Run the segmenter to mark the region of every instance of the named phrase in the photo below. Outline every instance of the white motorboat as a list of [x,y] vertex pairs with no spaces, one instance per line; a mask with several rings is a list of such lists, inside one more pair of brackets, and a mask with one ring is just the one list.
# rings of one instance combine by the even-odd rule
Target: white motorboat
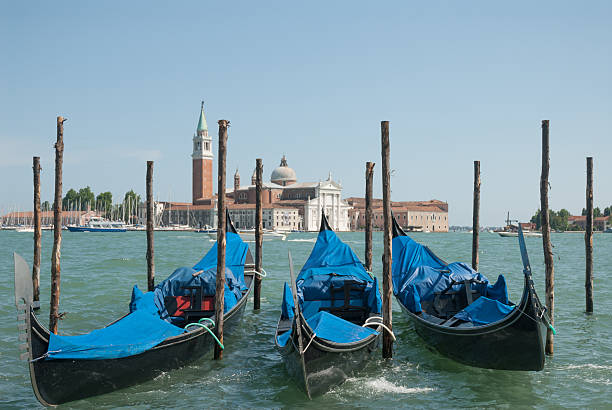
[[[263,230],[263,241],[278,240],[286,240],[286,235],[282,233],[268,230]],[[255,242],[255,229],[244,229],[242,230],[238,230],[238,233],[243,241]],[[206,230],[206,232],[211,239],[217,239],[217,234],[216,230]]]

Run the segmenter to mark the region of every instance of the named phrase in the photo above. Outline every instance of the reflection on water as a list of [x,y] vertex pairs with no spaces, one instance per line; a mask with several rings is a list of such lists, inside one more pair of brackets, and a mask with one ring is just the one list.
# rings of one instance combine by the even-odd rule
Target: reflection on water
[[[273,336],[280,309],[283,283],[289,280],[287,250],[292,253],[296,270],[304,263],[315,241],[314,233],[292,233],[287,241],[264,241],[264,266],[269,276],[263,280],[261,311],[256,313],[247,308],[240,331],[232,337],[227,336],[223,362],[216,362],[206,357],[185,368],[166,373],[149,382],[110,394],[71,404],[67,408],[99,407],[111,408],[132,406],[138,408],[163,407],[176,408],[245,406],[250,407],[424,407],[428,408],[541,406],[608,407],[612,388],[612,288],[608,279],[608,267],[612,266],[612,235],[601,234],[594,237],[595,295],[595,315],[584,315],[584,241],[581,235],[553,234],[556,286],[555,356],[548,359],[543,372],[516,372],[479,369],[455,363],[430,350],[414,332],[394,302],[394,329],[397,339],[393,360],[373,359],[365,369],[328,393],[311,401],[290,381],[279,356],[274,349]],[[67,232],[63,235],[61,273],[62,283],[60,311],[68,313],[59,326],[61,334],[78,334],[100,327],[126,313],[133,284],[146,289],[146,237],[143,232],[91,235]],[[0,230],[0,368],[0,408],[30,408],[38,406],[31,390],[26,364],[18,361],[17,334],[13,296],[12,252],[16,251],[32,262],[32,235]],[[207,237],[183,232],[155,232],[156,280],[161,281],[179,266],[193,266],[215,242]],[[482,233],[480,263],[482,273],[493,279],[503,273],[507,278],[511,299],[518,300],[522,291],[522,266],[516,239]],[[459,233],[437,234],[416,234],[412,237],[423,242],[446,261],[471,261],[471,236]],[[48,315],[50,258],[52,245],[52,231],[43,233],[43,265],[41,270],[42,320],[46,324]],[[526,238],[537,290],[544,299],[544,271],[541,238]],[[374,272],[381,277],[382,232],[374,232]],[[364,254],[363,233],[340,233],[359,256]]]

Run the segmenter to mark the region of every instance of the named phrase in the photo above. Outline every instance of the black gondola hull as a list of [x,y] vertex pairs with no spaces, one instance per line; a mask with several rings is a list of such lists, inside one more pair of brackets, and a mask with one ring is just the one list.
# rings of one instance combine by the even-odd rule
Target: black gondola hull
[[[373,335],[359,342],[344,344],[335,343],[316,337],[311,341],[312,331],[307,325],[303,325],[303,345],[305,349],[303,366],[299,352],[298,343],[294,325],[291,339],[283,346],[276,344],[277,349],[281,355],[287,371],[301,389],[310,397],[316,396],[326,393],[332,388],[343,383],[348,378],[364,368],[378,347],[380,340],[380,334]],[[304,318],[302,323],[306,323]]]
[[[194,331],[167,339],[159,345],[140,354],[116,359],[90,360],[77,360],[67,359],[31,361],[29,366],[33,389],[40,402],[46,405],[55,405],[107,393],[150,380],[164,372],[178,368],[198,360],[211,351],[216,342],[206,329],[198,329]],[[35,359],[44,355],[48,349],[49,332],[38,321],[31,310],[29,321],[31,327],[31,357]],[[247,303],[253,281],[252,275],[245,275],[248,289],[235,307],[226,313],[224,319],[224,334],[230,334],[237,326]]]
[[544,350],[547,326],[542,319],[543,312],[537,308],[537,300],[530,280],[526,278],[524,294],[520,304],[505,319],[489,325],[470,328],[455,328],[437,325],[425,320],[411,312],[397,299],[403,311],[412,322],[418,335],[429,345],[445,356],[461,363],[477,367],[504,370],[529,370],[538,371],[543,369],[545,361],[545,354]]

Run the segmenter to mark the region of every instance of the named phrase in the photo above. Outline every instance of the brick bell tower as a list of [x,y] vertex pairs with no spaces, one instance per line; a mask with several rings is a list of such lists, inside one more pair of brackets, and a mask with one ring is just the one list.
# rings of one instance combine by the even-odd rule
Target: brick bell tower
[[212,145],[212,138],[208,136],[208,131],[204,111],[204,103],[202,100],[201,110],[197,127],[196,133],[193,138],[193,146],[192,161],[193,165],[192,180],[192,203],[195,204],[204,200],[212,198],[213,194],[213,187],[212,164],[213,160]]

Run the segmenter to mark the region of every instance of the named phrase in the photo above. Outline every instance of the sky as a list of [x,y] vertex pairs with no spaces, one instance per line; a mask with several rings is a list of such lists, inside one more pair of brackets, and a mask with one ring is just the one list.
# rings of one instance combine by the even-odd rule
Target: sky
[[474,160],[481,160],[481,225],[502,226],[509,210],[513,219],[528,220],[538,208],[541,165],[541,120],[550,119],[550,208],[564,208],[577,215],[585,205],[586,156],[594,156],[594,203],[603,209],[612,203],[612,2],[530,1],[502,2],[458,1],[216,2],[203,1],[1,2],[0,27],[0,212],[32,209],[32,156],[42,157],[42,199],[53,202],[56,115],[65,115],[63,189],[89,187],[96,193],[111,191],[117,203],[130,188],[144,196],[147,159],[155,161],[154,188],[156,199],[188,202],[191,198],[191,151],[202,99],[216,156],[218,119],[230,120],[227,161],[228,187],[236,169],[249,182],[257,158],[263,158],[266,181],[284,153],[300,182],[324,180],[329,174],[343,185],[343,197],[365,196],[365,161],[376,161],[374,195],[381,197],[380,121],[390,120],[392,200],[441,200],[449,202],[449,225],[471,225]]

